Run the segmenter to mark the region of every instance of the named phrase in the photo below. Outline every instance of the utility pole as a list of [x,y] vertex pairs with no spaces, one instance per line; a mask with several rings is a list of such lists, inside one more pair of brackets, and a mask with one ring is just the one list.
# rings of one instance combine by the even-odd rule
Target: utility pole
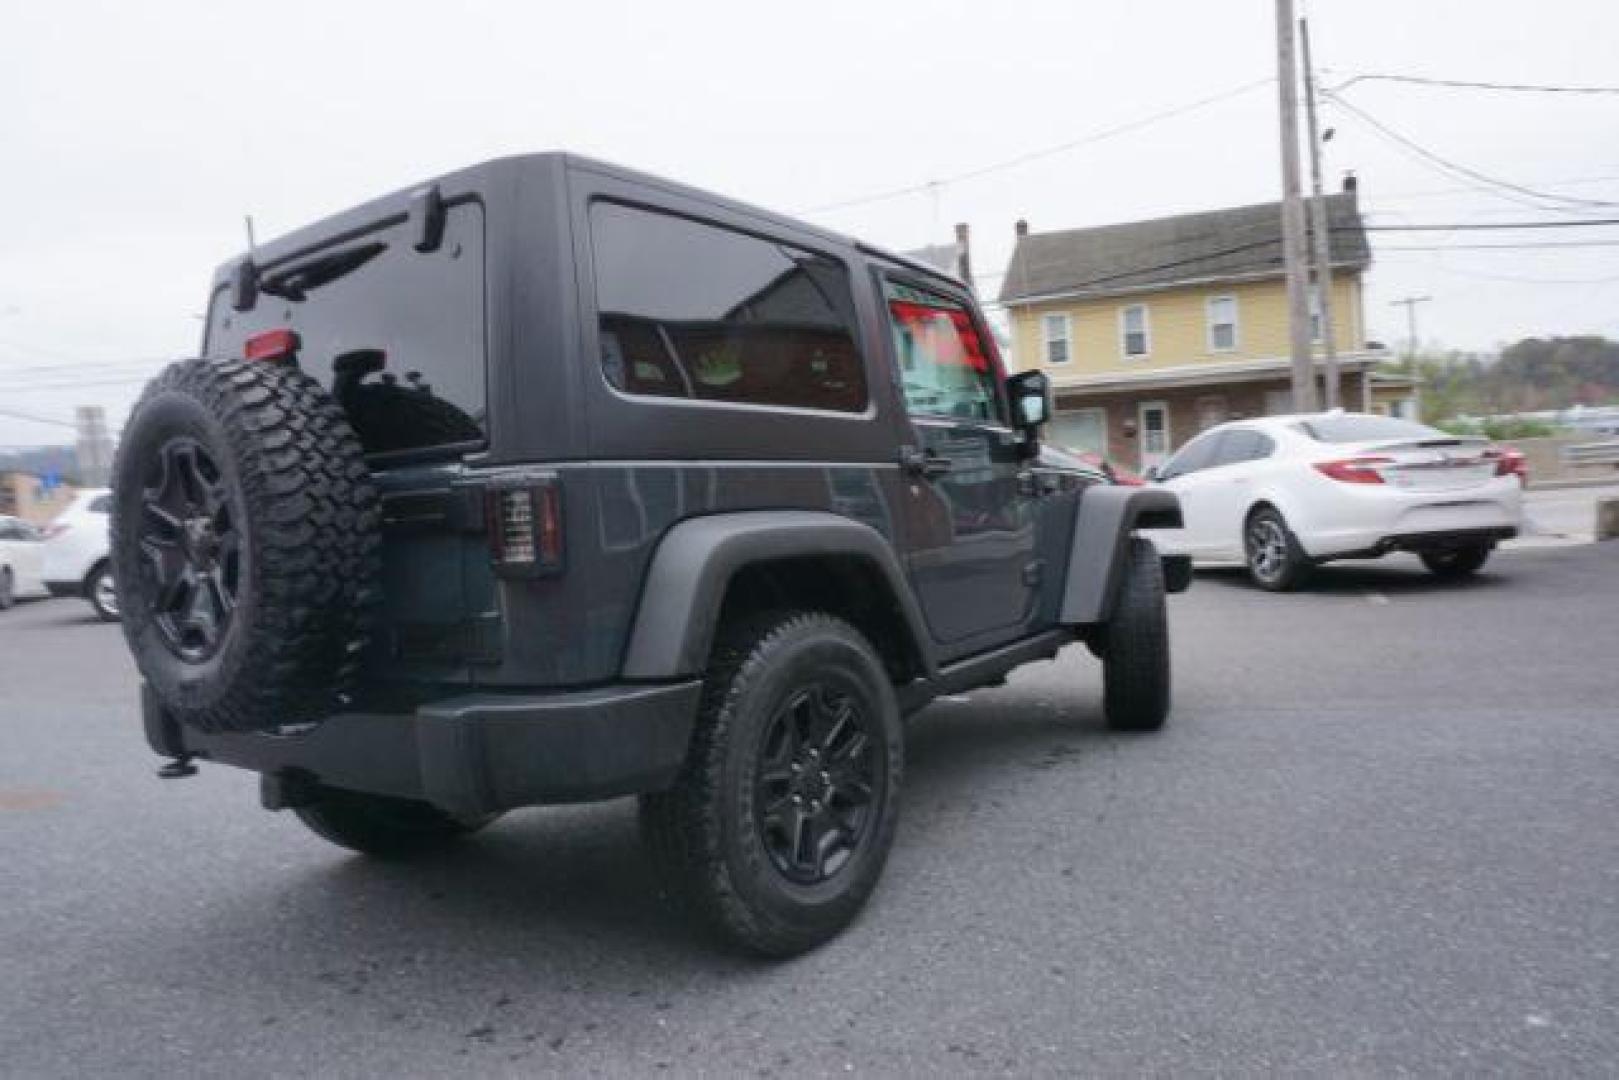
[[1302,58],[1312,185],[1311,216],[1310,226],[1313,240],[1313,284],[1319,310],[1325,374],[1324,408],[1331,410],[1340,406],[1340,379],[1332,305],[1332,277],[1330,263],[1330,239],[1326,201],[1323,192],[1321,158],[1322,144],[1318,129],[1316,93],[1307,20],[1301,17],[1298,24]]
[[1300,165],[1298,145],[1298,123],[1297,76],[1294,43],[1293,0],[1276,0],[1278,69],[1283,177],[1282,223],[1283,229],[1283,253],[1289,304],[1291,383],[1294,410],[1298,412],[1313,412],[1317,408],[1308,306],[1305,261],[1305,216],[1300,191]]
[[1390,301],[1391,306],[1405,306],[1407,310],[1408,334],[1407,360],[1414,360],[1418,349],[1416,306],[1421,303],[1431,301],[1433,297],[1426,295],[1412,296],[1396,300]]

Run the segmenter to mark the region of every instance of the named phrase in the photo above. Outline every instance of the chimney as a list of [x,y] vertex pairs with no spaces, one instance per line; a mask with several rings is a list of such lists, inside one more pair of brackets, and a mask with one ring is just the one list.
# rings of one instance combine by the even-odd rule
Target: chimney
[[1029,231],[1027,219],[1019,219],[1015,225],[1015,231],[1016,237],[1020,239],[1027,236]]
[[1358,199],[1358,178],[1354,172],[1351,170],[1344,173],[1342,184],[1343,191]]
[[971,274],[969,225],[963,222],[955,224],[955,234],[957,250],[957,273],[960,279],[971,286],[972,280]]

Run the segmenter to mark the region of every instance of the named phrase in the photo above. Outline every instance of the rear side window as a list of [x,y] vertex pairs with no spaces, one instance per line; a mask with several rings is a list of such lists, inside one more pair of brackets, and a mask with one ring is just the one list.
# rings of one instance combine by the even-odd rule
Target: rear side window
[[1393,417],[1345,414],[1314,417],[1298,422],[1297,428],[1315,441],[1327,443],[1348,443],[1365,441],[1402,439],[1423,440],[1452,438],[1439,430],[1413,422]]
[[1259,460],[1269,457],[1275,445],[1268,435],[1250,429],[1235,429],[1224,432],[1214,464],[1219,465],[1236,464]]
[[431,252],[414,251],[412,226],[406,222],[372,231],[261,272],[257,304],[247,312],[234,311],[229,291],[215,293],[206,345],[209,355],[241,357],[248,338],[267,330],[289,327],[299,333],[299,365],[335,394],[368,453],[476,448],[486,437],[484,266],[483,210],[476,202],[449,206],[441,244]]
[[764,406],[859,412],[867,407],[867,391],[848,270],[833,259],[792,245],[677,216],[599,200],[590,208],[602,370],[609,384],[628,394]]
[[965,305],[939,294],[896,283],[888,283],[886,292],[896,358],[908,413],[944,417],[982,423],[997,423],[1002,420],[998,402],[998,372]]
[[109,514],[111,510],[111,496],[103,495],[96,497],[89,502],[87,509],[90,512],[102,514]]

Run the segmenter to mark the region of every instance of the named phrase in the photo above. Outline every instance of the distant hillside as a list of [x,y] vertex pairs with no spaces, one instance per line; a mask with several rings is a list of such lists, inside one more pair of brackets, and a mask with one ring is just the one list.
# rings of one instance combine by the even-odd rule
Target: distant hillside
[[1574,405],[1619,405],[1619,343],[1600,336],[1573,337],[1527,338],[1504,348],[1496,359],[1456,354],[1416,358],[1391,365],[1396,371],[1414,372],[1424,380],[1421,388],[1423,418],[1434,423],[1459,414],[1488,415],[1516,412],[1564,409]]

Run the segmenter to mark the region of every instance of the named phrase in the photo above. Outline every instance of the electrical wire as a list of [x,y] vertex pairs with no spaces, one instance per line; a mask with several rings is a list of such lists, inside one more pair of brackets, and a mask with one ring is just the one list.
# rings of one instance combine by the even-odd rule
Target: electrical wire
[[1495,91],[1553,93],[1584,95],[1619,95],[1619,87],[1585,85],[1581,86],[1509,83],[1436,78],[1386,73],[1367,73],[1354,76],[1332,88],[1332,92],[1341,92],[1361,82],[1383,81],[1443,88],[1477,89]]
[[[1619,225],[1619,218],[1599,218],[1601,219],[1515,222],[1472,222],[1441,224],[1393,225],[1376,225],[1364,224],[1360,227],[1366,231],[1401,232],[1438,231],[1515,230]],[[1356,231],[1348,227],[1340,227],[1329,231]]]
[[1612,247],[1619,246],[1619,240],[1579,240],[1575,241],[1532,241],[1490,244],[1475,243],[1432,245],[1386,245],[1378,247],[1377,251],[1436,251],[1459,250],[1516,250]]
[[[1442,157],[1396,131],[1338,95],[1323,91],[1324,95],[1336,105],[1384,136],[1438,168],[1453,178],[1466,178],[1494,189],[1491,193],[1540,209],[1548,209],[1560,212],[1574,212],[1570,207],[1619,207],[1619,201],[1587,199],[1544,192],[1492,177]],[[1538,203],[1525,202],[1523,198],[1512,198],[1507,191],[1539,201]],[[1568,206],[1545,205],[1549,203],[1564,203]]]
[[1236,97],[1273,82],[1275,78],[1268,76],[1189,103],[1094,132],[1063,143],[1026,153],[981,167],[934,180],[808,208],[802,213],[815,214],[841,210],[923,193],[936,192],[945,186],[979,178],[1121,135]]
[[51,418],[0,408],[0,416],[30,422],[76,429],[77,425],[72,422]]

